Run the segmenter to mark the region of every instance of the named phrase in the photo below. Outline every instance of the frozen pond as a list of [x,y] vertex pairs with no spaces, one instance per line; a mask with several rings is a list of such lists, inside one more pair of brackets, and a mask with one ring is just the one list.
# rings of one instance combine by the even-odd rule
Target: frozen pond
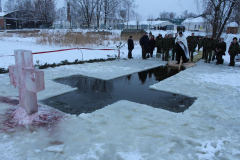
[[58,109],[64,112],[72,114],[91,113],[96,110],[100,109],[106,106],[114,103],[120,100],[127,100],[143,104],[146,104],[155,108],[159,108],[168,110],[176,113],[183,112],[187,109],[192,105],[196,98],[189,97],[181,95],[158,91],[152,90],[148,87],[162,80],[172,76],[180,72],[176,69],[172,69],[166,66],[161,66],[156,68],[144,71],[130,75],[110,80],[104,80],[88,77],[77,75],[55,79],[56,82],[78,88],[77,90],[64,94],[41,101],[47,105]]

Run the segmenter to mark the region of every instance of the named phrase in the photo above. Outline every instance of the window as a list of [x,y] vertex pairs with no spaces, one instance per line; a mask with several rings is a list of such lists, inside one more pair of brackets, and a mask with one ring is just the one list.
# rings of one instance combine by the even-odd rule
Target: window
[[198,25],[198,28],[200,28],[200,25]]
[[195,25],[195,29],[197,26],[198,25]]

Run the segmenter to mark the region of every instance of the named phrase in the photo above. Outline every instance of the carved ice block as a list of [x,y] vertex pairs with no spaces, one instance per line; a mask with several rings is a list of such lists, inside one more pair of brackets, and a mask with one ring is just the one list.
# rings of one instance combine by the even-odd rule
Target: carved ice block
[[14,85],[15,87],[19,87],[20,86],[18,76],[19,78],[18,73],[18,71],[15,65],[11,65],[10,67],[9,65],[9,72],[10,80],[10,84]]
[[35,92],[39,92],[45,89],[44,76],[44,72],[42,71],[36,71],[33,69],[27,69],[26,72],[26,76],[27,74],[25,81],[26,79],[26,87],[28,91]]
[[36,93],[45,89],[44,78],[44,72],[42,71],[37,71],[34,69],[32,52],[31,51],[23,50],[16,50],[14,51],[15,55],[15,61],[16,65],[13,65],[9,66],[9,69],[10,83],[16,87],[19,87],[19,103],[20,107],[24,108],[29,115],[37,112],[38,110],[37,99],[37,95]]

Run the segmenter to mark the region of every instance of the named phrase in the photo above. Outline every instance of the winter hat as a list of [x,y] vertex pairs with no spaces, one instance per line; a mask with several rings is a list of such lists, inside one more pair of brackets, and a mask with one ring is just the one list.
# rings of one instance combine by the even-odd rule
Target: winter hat
[[235,39],[238,40],[237,37],[234,37],[233,40]]

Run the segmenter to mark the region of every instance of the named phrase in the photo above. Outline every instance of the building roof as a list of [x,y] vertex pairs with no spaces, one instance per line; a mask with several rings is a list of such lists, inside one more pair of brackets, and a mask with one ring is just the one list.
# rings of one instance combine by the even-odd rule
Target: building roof
[[6,13],[4,12],[0,12],[0,16],[2,16],[2,17],[6,15]]
[[121,33],[148,33],[143,29],[123,29],[125,30],[121,31]]
[[204,23],[205,21],[203,17],[199,17],[195,18],[189,18],[183,21],[182,24],[187,23]]
[[228,24],[227,27],[238,27],[238,24],[236,22],[232,22]]
[[[165,22],[169,22],[167,21],[140,21],[139,20],[138,25],[158,25]],[[124,25],[137,25],[137,21],[128,21],[130,22],[125,22]]]

